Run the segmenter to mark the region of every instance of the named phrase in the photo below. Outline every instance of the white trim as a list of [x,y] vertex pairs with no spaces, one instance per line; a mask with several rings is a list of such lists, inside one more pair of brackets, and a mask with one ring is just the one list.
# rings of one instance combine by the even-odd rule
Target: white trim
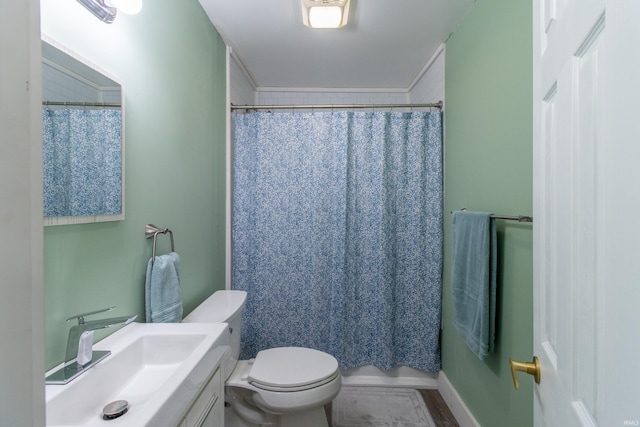
[[388,371],[384,371],[372,366],[361,366],[363,367],[353,368],[342,372],[342,384],[346,386],[366,386],[389,387],[415,388],[422,389],[437,389],[437,381],[434,376],[426,372],[403,366]]
[[385,387],[411,388],[420,389],[437,389],[437,379],[423,379],[407,377],[392,378],[392,377],[360,376],[342,376],[342,385],[347,386],[362,386]]
[[[89,68],[88,72],[91,72],[94,78],[98,78],[104,81],[105,78],[118,85],[122,88],[125,84],[121,79],[85,57],[77,52],[71,49],[48,34],[42,33],[41,36],[41,40],[85,66]],[[103,86],[80,75],[68,69],[63,66],[45,58],[40,60],[59,70],[81,81],[98,89],[103,89]],[[122,100],[124,102],[124,96]]]
[[256,92],[324,92],[347,93],[404,93],[409,94],[413,89],[429,70],[433,65],[441,54],[445,51],[445,44],[440,44],[429,60],[407,88],[344,88],[340,87],[336,88],[324,87],[279,87],[257,86],[242,62],[237,56],[233,55],[235,61],[241,68],[243,72],[251,82]]
[[19,1],[3,1],[0,17],[0,57],[3,61],[0,76],[0,145],[2,149],[0,164],[3,178],[0,182],[0,223],[3,228],[3,244],[0,250],[0,310],[1,314],[0,339],[5,344],[0,352],[0,363],[10,369],[5,369],[0,386],[0,424],[10,426],[45,426],[45,398],[44,389],[45,351],[43,234],[42,129],[42,79],[39,2],[35,0]]
[[[233,51],[232,47],[227,45],[227,56],[231,58],[240,69],[248,81],[251,85],[254,91],[256,90],[257,86],[253,77],[249,72],[242,61]],[[226,65],[229,66],[229,64]]]
[[444,52],[445,48],[445,44],[440,44],[439,46],[420,72],[416,76],[412,83],[411,83],[407,89],[407,92],[411,92],[418,82],[419,82],[432,66],[440,55]]
[[[254,85],[256,92],[325,92],[348,93],[406,93],[408,97],[411,92],[433,65],[441,54],[445,52],[445,44],[440,44],[429,60],[407,88],[335,88],[313,87],[276,87],[258,86]],[[247,74],[246,70],[238,58],[237,62],[242,66],[243,72]]]
[[437,380],[437,388],[450,410],[461,427],[481,427],[473,415],[459,395],[443,371],[440,371]]
[[[83,76],[78,74],[59,64],[50,60],[45,57],[42,58],[42,63],[45,64],[59,72],[63,73],[72,78],[79,81],[88,86],[98,91],[102,91],[104,86],[101,86],[95,82]],[[108,90],[115,90],[119,91],[120,88],[115,87]],[[93,69],[89,71],[97,71]]]
[[408,89],[404,88],[332,88],[310,87],[257,87],[256,92],[325,92],[348,93],[408,93]]
[[[106,215],[86,215],[51,217],[44,217],[43,221],[43,225],[49,227],[47,226],[70,225],[105,222],[120,221],[125,220],[124,207],[124,203],[122,203],[122,211],[120,214]],[[124,174],[122,174],[123,178],[123,185],[124,183]],[[123,187],[123,194],[124,192],[124,185]],[[122,197],[123,201],[124,197]]]
[[[231,290],[231,278],[232,258],[231,250],[232,246],[231,239],[231,215],[232,211],[231,207],[232,193],[232,164],[231,151],[232,147],[231,136],[231,112],[230,108],[231,100],[231,69],[232,51],[231,47],[227,46],[226,51],[226,99],[225,103],[226,139],[225,143],[226,159],[226,169],[225,176],[226,180],[225,189],[226,189],[225,200],[225,289]],[[252,80],[249,82],[253,84]]]

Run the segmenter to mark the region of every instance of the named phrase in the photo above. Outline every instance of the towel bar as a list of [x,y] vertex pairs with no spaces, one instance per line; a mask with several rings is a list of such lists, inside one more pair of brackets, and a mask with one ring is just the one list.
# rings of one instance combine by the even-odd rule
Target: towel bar
[[155,260],[157,235],[160,234],[164,234],[169,233],[171,242],[171,251],[175,253],[173,234],[171,230],[167,228],[161,229],[152,224],[147,224],[145,227],[145,238],[148,239],[153,238],[152,262]]
[[516,216],[493,215],[492,216],[491,214],[491,218],[498,219],[508,220],[512,220],[520,222],[528,222],[532,223],[533,222],[533,218],[529,216],[520,215]]
[[[520,215],[515,216],[501,215],[493,215],[492,213],[491,218],[496,219],[508,220],[512,220],[520,222],[527,222],[532,223],[534,219],[530,216]],[[461,211],[466,211],[467,209],[462,207]],[[453,211],[450,212],[453,213]]]

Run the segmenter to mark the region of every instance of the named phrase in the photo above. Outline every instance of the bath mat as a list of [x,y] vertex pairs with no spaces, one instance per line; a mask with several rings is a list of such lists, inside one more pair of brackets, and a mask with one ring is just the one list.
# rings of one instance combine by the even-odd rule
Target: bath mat
[[360,427],[364,426],[385,427],[436,427],[420,393],[416,390],[403,388],[357,387],[343,386],[339,394],[333,402],[332,407],[332,427]]

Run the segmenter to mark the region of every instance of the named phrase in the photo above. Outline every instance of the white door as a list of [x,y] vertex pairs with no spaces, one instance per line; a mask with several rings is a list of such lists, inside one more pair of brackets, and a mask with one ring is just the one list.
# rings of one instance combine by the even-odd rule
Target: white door
[[536,426],[615,426],[640,425],[640,262],[640,0],[533,0],[534,24],[534,351],[541,362],[541,380],[534,390],[534,417]]
[[44,383],[45,360],[44,343],[44,329],[42,175],[42,108],[39,0],[0,0],[0,366],[2,370],[0,382],[0,426],[43,426],[45,422]]

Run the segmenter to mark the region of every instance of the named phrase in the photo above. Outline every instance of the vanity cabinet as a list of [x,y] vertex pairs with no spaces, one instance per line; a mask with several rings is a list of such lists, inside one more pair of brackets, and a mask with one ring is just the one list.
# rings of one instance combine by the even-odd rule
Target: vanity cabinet
[[210,379],[193,403],[178,427],[223,427],[224,423],[224,392],[220,366],[215,371]]

